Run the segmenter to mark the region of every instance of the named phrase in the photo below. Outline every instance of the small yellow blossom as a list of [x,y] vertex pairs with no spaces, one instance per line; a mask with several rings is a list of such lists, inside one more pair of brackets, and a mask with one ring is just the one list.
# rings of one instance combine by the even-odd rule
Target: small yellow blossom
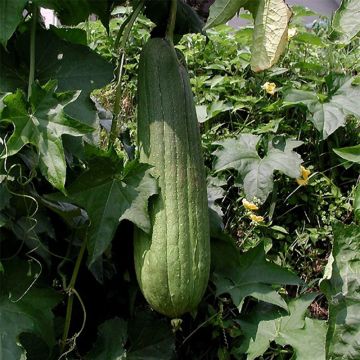
[[275,83],[267,82],[262,85],[262,89],[264,89],[268,94],[273,95],[275,94],[276,89],[276,85]]
[[307,185],[308,183],[308,178],[311,173],[311,171],[303,166],[300,167],[301,173],[301,177],[296,179],[298,185],[303,186]]
[[291,28],[289,29],[288,30],[288,40],[292,39],[297,33],[297,29],[295,28]]
[[265,219],[261,216],[256,215],[252,213],[252,214],[249,215],[250,219],[255,222],[263,222],[264,220]]
[[243,199],[242,202],[243,205],[246,209],[251,210],[257,210],[260,208],[255,204],[253,203],[248,201],[245,199]]

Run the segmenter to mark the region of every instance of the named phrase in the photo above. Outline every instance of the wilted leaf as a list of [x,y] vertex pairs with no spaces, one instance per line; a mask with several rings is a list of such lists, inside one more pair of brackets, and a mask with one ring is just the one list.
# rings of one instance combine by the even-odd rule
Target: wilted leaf
[[92,128],[73,119],[64,113],[64,108],[78,97],[78,93],[56,93],[56,82],[52,81],[41,87],[35,82],[33,87],[33,91],[28,103],[25,98],[24,94],[19,90],[14,94],[7,95],[4,100],[5,108],[2,114],[2,121],[11,122],[14,126],[14,130],[7,143],[7,152],[2,154],[1,157],[10,156],[19,152],[25,145],[30,144],[37,148],[39,152],[39,164],[41,172],[54,187],[62,191],[64,190],[66,175],[66,165],[61,135],[66,134],[74,136],[81,136],[92,131]]
[[259,2],[259,5],[253,15],[254,17],[254,27],[252,51],[251,64],[252,70],[256,72],[264,70],[269,68],[276,63],[285,49],[287,43],[288,29],[288,25],[292,12],[283,0],[264,0]]
[[250,296],[262,301],[268,302],[283,308],[287,310],[287,305],[280,295],[271,286],[275,284],[288,284],[297,285],[301,282],[298,277],[287,270],[277,265],[266,260],[265,255],[264,244],[262,243],[240,256],[237,248],[232,244],[230,240],[214,241],[212,245],[212,263],[214,267],[214,282],[217,288],[216,293],[219,295],[226,293],[230,294],[234,304],[241,310],[245,297]]
[[337,359],[358,360],[360,357],[360,320],[359,316],[360,310],[360,226],[354,224],[348,226],[341,223],[338,223],[333,226],[334,238],[333,250],[326,267],[324,277],[321,281],[320,286],[321,290],[325,293],[329,304],[329,327],[326,340],[326,347],[327,359]]
[[329,37],[337,42],[344,44],[348,44],[351,40],[360,30],[360,2],[357,0],[342,0],[341,4],[339,8],[335,13],[332,20],[332,32]]
[[247,360],[253,360],[262,355],[269,347],[272,341],[282,346],[289,345],[293,347],[297,360],[307,360],[312,359],[321,360],[325,360],[325,349],[326,321],[316,320],[306,317],[306,312],[308,307],[317,295],[315,294],[306,294],[289,302],[288,306],[289,310],[289,315],[285,314],[277,308],[267,306],[260,303],[251,313],[239,321],[245,338],[237,352],[247,354]]
[[237,139],[228,139],[214,143],[222,148],[217,150],[213,153],[217,158],[215,165],[215,170],[220,171],[228,169],[235,169],[239,174],[242,179],[245,193],[247,199],[253,201],[255,197],[263,203],[273,189],[273,174],[275,170],[279,171],[292,178],[298,178],[300,175],[300,166],[302,162],[301,156],[292,150],[301,145],[301,142],[287,139],[285,146],[283,151],[274,147],[270,140],[267,154],[262,159],[258,154],[256,147],[261,137],[251,134],[240,134]]

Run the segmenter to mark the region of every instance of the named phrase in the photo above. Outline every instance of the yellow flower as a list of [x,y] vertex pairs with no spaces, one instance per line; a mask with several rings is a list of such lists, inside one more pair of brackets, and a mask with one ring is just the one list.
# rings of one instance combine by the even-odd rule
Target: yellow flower
[[263,222],[264,220],[265,219],[261,216],[256,215],[254,214],[250,214],[249,216],[252,221],[257,222]]
[[276,89],[276,85],[275,83],[267,82],[266,83],[262,85],[262,89],[264,89],[268,94],[273,95],[275,94]]
[[297,33],[297,29],[295,28],[292,28],[288,29],[288,40],[289,40],[294,37]]
[[296,180],[299,186],[304,186],[308,184],[308,178],[311,173],[311,171],[303,166],[300,167],[301,173],[301,177],[297,178]]
[[251,210],[257,210],[259,209],[257,205],[253,203],[248,201],[245,199],[243,199],[242,202],[243,205],[246,209]]

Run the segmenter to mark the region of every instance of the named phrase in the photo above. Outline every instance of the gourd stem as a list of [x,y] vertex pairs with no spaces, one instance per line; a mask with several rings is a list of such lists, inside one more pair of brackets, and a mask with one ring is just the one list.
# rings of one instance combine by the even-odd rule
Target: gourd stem
[[[144,5],[144,0],[140,0],[135,8],[129,17],[124,21],[123,26],[119,28],[119,33],[115,42],[115,48],[118,49],[118,43],[120,42],[119,47],[121,56],[117,68],[117,76],[116,74],[117,81],[116,85],[114,105],[113,114],[113,118],[110,131],[108,149],[109,149],[113,146],[117,136],[118,124],[121,107],[122,90],[121,83],[125,58],[125,46],[130,34],[133,25]],[[121,42],[119,40],[121,36]]]
[[32,86],[34,82],[35,74],[35,57],[36,33],[36,29],[38,14],[38,9],[34,2],[33,1],[32,8],[31,30],[30,37],[30,66],[28,84],[28,100],[30,99],[32,91]]
[[170,10],[169,15],[167,27],[166,32],[166,38],[172,45],[174,42],[174,33],[176,20],[177,6],[177,0],[171,0]]
[[63,353],[69,333],[72,314],[73,302],[74,293],[75,285],[78,275],[81,263],[85,253],[87,242],[87,230],[85,232],[81,247],[77,257],[73,273],[68,286],[66,290],[68,294],[68,299],[66,313],[64,329],[62,338],[61,343],[61,353]]

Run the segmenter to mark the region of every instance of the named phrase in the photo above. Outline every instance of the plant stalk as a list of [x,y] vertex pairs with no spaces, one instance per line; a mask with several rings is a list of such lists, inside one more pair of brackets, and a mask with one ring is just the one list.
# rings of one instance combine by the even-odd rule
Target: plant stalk
[[81,263],[85,253],[87,242],[87,231],[85,231],[84,239],[83,239],[81,247],[77,257],[75,265],[71,279],[67,287],[66,291],[68,295],[68,299],[66,313],[65,322],[61,344],[61,353],[63,353],[65,348],[69,333],[72,315],[74,295],[75,284],[78,276]]
[[[130,34],[133,25],[144,5],[144,0],[140,0],[128,19],[125,20],[123,24],[125,26],[121,26],[115,43],[115,48],[120,50],[120,60],[117,67],[117,81],[116,85],[114,106],[113,113],[113,118],[109,138],[108,149],[114,146],[114,143],[117,137],[118,123],[120,115],[121,107],[122,92],[121,83],[122,78],[126,52],[125,51],[125,46]],[[119,40],[121,37],[121,41]]]
[[171,0],[171,4],[170,9],[168,21],[166,32],[166,38],[172,45],[174,42],[174,33],[176,21],[177,5],[177,0]]
[[34,82],[35,76],[35,55],[36,51],[35,47],[36,45],[36,30],[38,14],[38,9],[35,3],[33,3],[32,6],[31,32],[30,35],[30,66],[28,84],[28,100],[30,99],[32,91],[32,86]]

